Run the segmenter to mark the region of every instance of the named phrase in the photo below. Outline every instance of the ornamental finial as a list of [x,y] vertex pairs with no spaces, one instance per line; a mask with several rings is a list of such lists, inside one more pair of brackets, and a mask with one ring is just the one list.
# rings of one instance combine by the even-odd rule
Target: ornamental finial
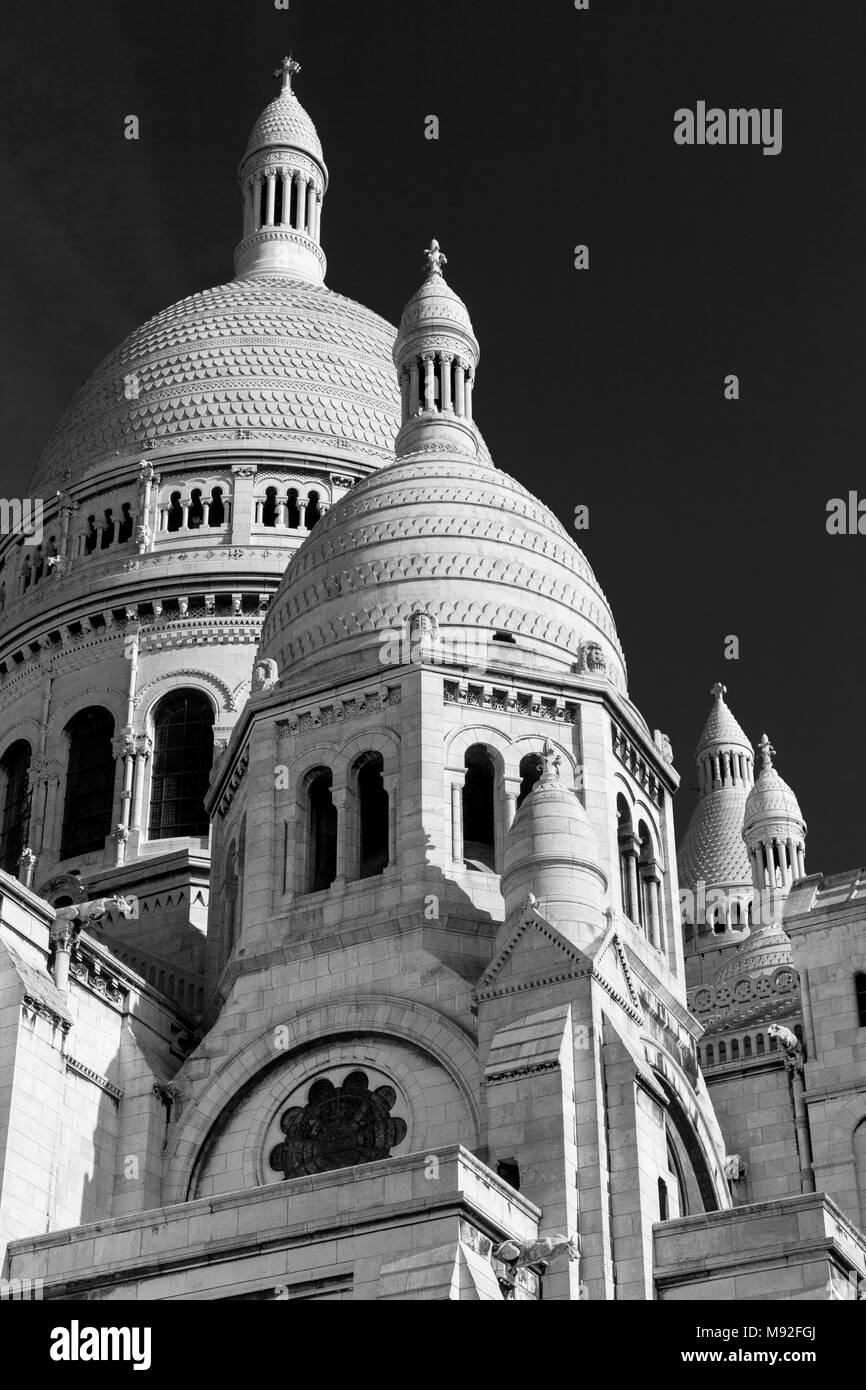
[[541,759],[543,768],[541,781],[549,782],[551,781],[560,782],[559,769],[561,761],[561,756],[549,739],[545,739],[541,754]]
[[710,692],[713,697],[722,701],[727,692],[727,688],[721,682],[716,682]]
[[301,65],[289,55],[283,58],[282,62],[274,71],[273,76],[282,79],[282,92],[291,94],[292,90],[292,77],[301,71]]
[[436,239],[433,239],[429,248],[423,253],[428,263],[428,269],[427,274],[429,278],[433,276],[441,276],[443,272],[443,268],[448,262],[448,258],[441,252],[440,245]]
[[772,758],[776,754],[776,750],[771,744],[769,739],[766,733],[764,733],[758,745],[758,749],[762,759],[762,771],[772,770],[773,766]]

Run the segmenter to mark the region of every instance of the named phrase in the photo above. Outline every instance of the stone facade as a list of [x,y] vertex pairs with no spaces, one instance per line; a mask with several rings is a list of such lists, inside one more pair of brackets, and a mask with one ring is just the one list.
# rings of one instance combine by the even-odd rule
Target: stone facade
[[[859,1025],[839,1008],[863,935],[855,907],[802,875],[803,818],[768,759],[755,783],[750,746],[719,695],[699,751],[705,797],[684,864],[723,885],[737,888],[751,869],[753,902],[788,897],[785,924],[714,918],[711,949],[682,931],[672,803],[679,781],[666,735],[651,731],[629,696],[626,664],[609,604],[587,560],[544,504],[494,465],[474,417],[480,349],[437,242],[397,330],[325,289],[320,212],[328,174],[313,125],[291,88],[297,64],[284,60],[281,92],[256,125],[240,170],[245,222],[233,283],[160,314],[103,364],[51,441],[35,478],[69,488],[53,578],[31,575],[5,613],[0,664],[0,754],[27,735],[33,798],[19,880],[0,872],[0,1221],[7,1279],[42,1279],[47,1298],[570,1301],[847,1296],[863,1272]],[[149,834],[159,702],[185,689],[207,693],[216,727],[205,836]],[[115,719],[115,832],[85,856],[63,856],[70,716],[100,702]],[[95,541],[86,509],[128,479],[133,540],[106,516]],[[116,382],[136,374],[144,392],[124,398]],[[6,762],[6,821],[16,783]]]

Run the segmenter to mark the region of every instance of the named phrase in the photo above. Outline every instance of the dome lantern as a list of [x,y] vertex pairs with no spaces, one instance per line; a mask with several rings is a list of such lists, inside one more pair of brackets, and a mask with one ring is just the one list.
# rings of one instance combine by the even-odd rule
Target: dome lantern
[[398,458],[432,447],[445,447],[476,458],[479,454],[479,434],[473,422],[473,387],[480,351],[466,306],[445,281],[443,270],[448,261],[435,238],[424,254],[428,265],[425,280],[404,310],[393,354],[402,396],[402,426],[395,445]]
[[238,279],[260,274],[280,274],[321,284],[325,278],[326,260],[321,244],[321,218],[323,199],[328,183],[328,174],[316,128],[292,90],[292,79],[302,69],[291,56],[285,57],[273,74],[283,82],[279,96],[267,106],[254,126],[238,175],[243,197],[243,235],[235,254],[235,269]]
[[743,836],[751,861],[753,883],[756,890],[776,901],[781,896],[785,896],[794,880],[805,875],[805,848],[806,826],[796,796],[780,776],[773,765],[774,750],[765,732],[758,746],[761,759],[760,772],[746,801]]

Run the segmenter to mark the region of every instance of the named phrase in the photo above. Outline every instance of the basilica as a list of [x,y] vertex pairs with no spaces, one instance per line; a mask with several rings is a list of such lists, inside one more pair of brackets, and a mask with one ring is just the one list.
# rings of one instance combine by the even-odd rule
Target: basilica
[[630,700],[626,662],[608,600],[584,555],[548,507],[495,465],[475,418],[484,418],[480,345],[441,246],[431,241],[398,328],[325,286],[327,164],[314,124],[296,95],[299,64],[286,58],[275,73],[280,90],[255,123],[238,169],[243,222],[231,281],[173,304],[130,335],[91,375],[51,434],[28,488],[42,503],[42,535],[4,534],[0,548],[0,1294],[60,1300],[856,1300],[866,1276],[866,871],[809,872],[806,821],[789,784],[794,752],[743,732],[720,685],[695,695],[699,802],[678,847],[674,750]]

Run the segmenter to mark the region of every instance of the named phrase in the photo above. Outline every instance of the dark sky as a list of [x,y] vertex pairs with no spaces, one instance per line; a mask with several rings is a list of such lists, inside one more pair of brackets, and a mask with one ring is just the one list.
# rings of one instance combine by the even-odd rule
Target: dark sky
[[[322,226],[331,286],[395,320],[422,277],[421,249],[436,235],[449,256],[448,280],[468,303],[482,348],[475,413],[498,465],[523,481],[570,526],[576,504],[589,504],[591,528],[580,540],[611,602],[628,662],[631,694],[651,725],[669,731],[684,785],[676,814],[681,835],[693,802],[691,754],[717,678],[754,743],[766,727],[809,823],[808,869],[833,872],[865,863],[860,790],[866,781],[861,656],[866,538],[827,535],[827,500],[866,488],[862,458],[864,265],[863,58],[866,18],[854,2],[593,0],[583,13],[569,0],[432,0],[293,0],[285,13],[270,0],[4,1],[2,73],[2,254],[6,304],[2,370],[3,495],[19,495],[51,426],[78,385],[121,338],[164,305],[230,277],[241,215],[235,172],[253,121],[278,88],[270,72],[290,49],[304,66],[295,88],[318,126],[332,178]],[[675,109],[708,105],[783,108],[783,152],[770,158],[758,148],[678,148],[673,139]],[[135,112],[142,123],[139,143],[123,139],[123,118]],[[590,245],[590,271],[574,271],[575,244]],[[740,376],[741,400],[723,400],[726,374]],[[440,142],[424,140],[424,116],[440,116]],[[723,660],[725,635],[740,637],[740,661]]]

